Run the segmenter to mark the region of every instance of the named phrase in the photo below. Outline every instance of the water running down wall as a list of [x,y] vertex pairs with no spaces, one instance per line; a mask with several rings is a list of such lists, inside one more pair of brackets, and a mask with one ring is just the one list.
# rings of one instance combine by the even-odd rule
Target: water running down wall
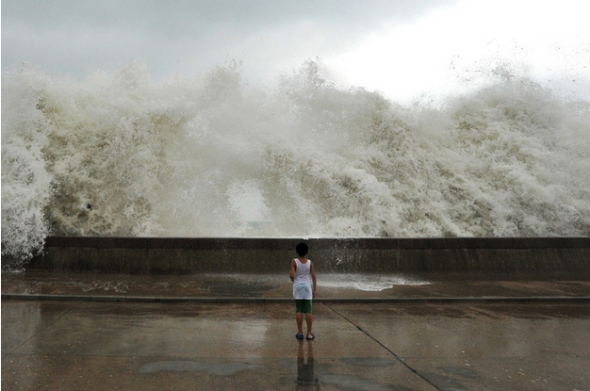
[[549,89],[527,79],[507,76],[492,80],[490,85],[467,95],[449,98],[441,107],[396,105],[379,94],[359,88],[337,86],[324,77],[317,64],[310,62],[291,75],[281,77],[277,90],[248,87],[235,67],[218,68],[201,77],[154,83],[143,68],[134,64],[113,73],[100,73],[82,82],[51,76],[30,66],[2,75],[2,261],[21,265],[39,251],[48,235],[90,236],[225,237],[479,237],[590,236],[590,113],[588,101],[567,101]]
[[[361,273],[410,276],[429,279],[457,278],[462,279],[590,279],[590,238],[463,238],[441,239],[308,239],[310,254],[319,273]],[[105,237],[49,237],[43,255],[35,257],[27,269],[75,272],[141,274],[190,274],[195,273],[288,274],[290,259],[296,255],[294,249],[300,239],[238,238],[127,238]]]

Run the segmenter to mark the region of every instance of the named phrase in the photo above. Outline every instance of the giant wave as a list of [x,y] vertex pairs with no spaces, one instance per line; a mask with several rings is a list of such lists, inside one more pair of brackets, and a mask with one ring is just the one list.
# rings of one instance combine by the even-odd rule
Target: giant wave
[[397,105],[378,93],[355,87],[340,87],[324,77],[311,60],[291,75],[281,77],[276,89],[247,87],[237,66],[219,67],[200,77],[153,82],[145,68],[133,63],[113,73],[98,73],[82,82],[50,75],[30,65],[2,74],[2,263],[22,264],[41,248],[48,234],[144,236],[308,237],[588,236],[590,232],[590,118],[589,101],[568,102],[546,87],[525,78],[505,78],[466,95],[452,97],[439,107]]

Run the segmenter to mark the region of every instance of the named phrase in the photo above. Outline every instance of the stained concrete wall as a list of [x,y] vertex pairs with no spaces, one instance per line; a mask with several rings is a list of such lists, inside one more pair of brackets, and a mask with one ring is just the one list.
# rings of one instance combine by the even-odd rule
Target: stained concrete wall
[[[398,274],[434,278],[506,278],[571,279],[590,278],[590,238],[452,238],[416,239],[308,239],[311,257],[318,272]],[[44,254],[33,259],[26,269],[79,272],[145,274],[224,273],[288,273],[290,261],[295,255],[294,248],[301,239],[217,238],[150,238],[106,237],[50,237],[46,240]]]

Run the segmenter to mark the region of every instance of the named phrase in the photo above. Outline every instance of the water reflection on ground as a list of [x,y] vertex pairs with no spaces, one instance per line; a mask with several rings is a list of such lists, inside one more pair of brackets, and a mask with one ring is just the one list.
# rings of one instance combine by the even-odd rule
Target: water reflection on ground
[[298,341],[297,362],[297,376],[296,383],[299,389],[303,388],[307,389],[314,386],[319,388],[319,381],[315,374],[315,361],[313,351],[313,342],[305,341]]

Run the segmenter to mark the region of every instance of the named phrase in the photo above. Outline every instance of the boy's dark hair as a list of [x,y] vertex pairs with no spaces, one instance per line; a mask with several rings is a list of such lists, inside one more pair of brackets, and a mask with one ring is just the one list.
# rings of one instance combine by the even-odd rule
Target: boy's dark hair
[[296,251],[298,255],[303,257],[304,256],[308,253],[308,245],[305,243],[299,243],[296,247]]

